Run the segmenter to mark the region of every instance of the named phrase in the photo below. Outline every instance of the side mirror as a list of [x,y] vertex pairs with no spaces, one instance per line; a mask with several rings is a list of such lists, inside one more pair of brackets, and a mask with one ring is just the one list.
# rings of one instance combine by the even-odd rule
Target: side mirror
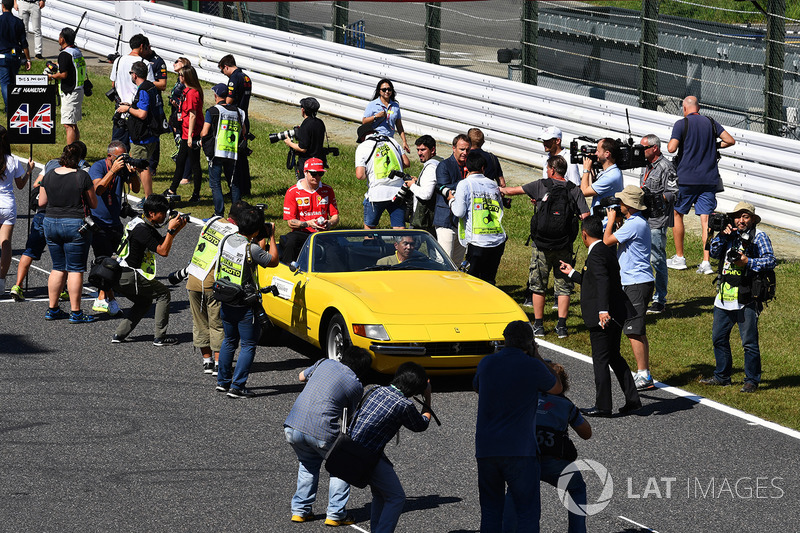
[[296,261],[292,261],[289,266],[290,270],[294,273],[297,273],[299,270],[299,265]]

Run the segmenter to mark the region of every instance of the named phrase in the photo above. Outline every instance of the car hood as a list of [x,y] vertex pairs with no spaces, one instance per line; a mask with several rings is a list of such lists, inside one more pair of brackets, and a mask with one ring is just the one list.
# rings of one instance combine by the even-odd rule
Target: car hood
[[476,322],[483,322],[488,314],[503,314],[520,311],[519,306],[504,292],[485,282],[460,272],[414,271],[397,271],[393,272],[377,272],[334,274],[319,274],[320,278],[328,281],[353,294],[371,311],[377,315],[384,315],[384,319],[391,321],[393,315],[404,316],[406,321],[418,322],[426,315],[435,316],[439,321],[446,316],[465,318],[473,315]]

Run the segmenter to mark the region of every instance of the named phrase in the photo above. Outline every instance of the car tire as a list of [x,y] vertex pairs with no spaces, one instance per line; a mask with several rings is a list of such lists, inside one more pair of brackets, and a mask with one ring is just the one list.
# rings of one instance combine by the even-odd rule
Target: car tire
[[327,332],[325,339],[325,354],[327,358],[340,361],[342,352],[352,344],[350,338],[347,328],[347,324],[341,314],[337,313],[331,319],[328,325]]

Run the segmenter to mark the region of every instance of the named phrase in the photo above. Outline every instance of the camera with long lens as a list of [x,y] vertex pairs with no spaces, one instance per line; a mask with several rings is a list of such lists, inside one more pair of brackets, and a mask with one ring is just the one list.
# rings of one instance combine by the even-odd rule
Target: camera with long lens
[[43,71],[43,74],[47,75],[51,75],[59,72],[58,64],[52,61],[47,61],[45,65],[45,67]]
[[269,134],[269,139],[270,143],[275,143],[284,140],[288,138],[294,138],[298,135],[299,127],[296,127],[291,129],[276,133]]
[[142,171],[147,169],[149,165],[149,161],[146,159],[139,159],[131,157],[128,153],[124,153],[118,157],[124,164],[129,165],[139,171]]
[[403,184],[392,199],[393,202],[402,203],[411,200],[413,196],[410,191],[410,187],[406,183],[406,181],[411,180],[413,177],[399,170],[392,170],[389,174],[388,179],[402,178]]
[[188,271],[188,267],[185,267],[179,270],[178,270],[171,273],[167,275],[168,280],[171,285],[176,285],[186,279],[189,275]]
[[121,105],[121,99],[116,89],[112,87],[110,90],[105,93],[105,96],[112,102],[117,106]]
[[454,190],[449,187],[445,185],[441,185],[436,188],[437,192],[442,195],[446,202],[448,199],[448,197],[451,192],[455,192]]
[[649,218],[660,218],[666,215],[668,211],[668,205],[662,193],[654,193],[647,187],[643,187],[642,190],[644,194],[643,202],[647,208],[644,214]]
[[610,196],[601,199],[592,209],[592,215],[605,216],[607,208],[612,207],[616,213],[618,218],[622,216],[622,213],[619,204],[619,199],[614,196]]
[[96,229],[96,224],[94,220],[91,216],[84,217],[82,225],[78,229],[79,235],[85,236],[92,232]]
[[734,222],[732,218],[726,213],[713,212],[709,217],[709,230],[713,232],[721,232],[729,225],[733,226]]

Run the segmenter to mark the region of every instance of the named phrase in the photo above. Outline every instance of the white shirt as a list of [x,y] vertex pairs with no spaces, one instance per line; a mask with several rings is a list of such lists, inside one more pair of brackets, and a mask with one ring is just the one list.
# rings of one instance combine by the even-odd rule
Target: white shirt
[[152,66],[150,62],[140,56],[124,55],[117,59],[112,67],[110,79],[114,84],[122,103],[132,103],[136,93],[137,86],[131,79],[130,71],[133,64],[139,61],[143,61],[148,67],[147,81],[155,82],[152,70]]
[[20,178],[25,174],[25,167],[17,159],[10,155],[6,155],[6,170],[0,181],[0,209],[16,210],[16,202],[14,192],[14,183],[15,179]]
[[414,209],[416,209],[419,201],[419,199],[426,200],[430,199],[433,195],[436,184],[436,169],[441,159],[432,159],[425,162],[422,170],[419,176],[417,184],[413,184],[410,189],[414,195]]
[[[567,171],[565,177],[564,175],[565,180],[571,182],[580,187],[583,167],[580,165],[570,163],[570,155],[569,151],[562,148],[561,152],[557,153],[567,161]],[[542,169],[542,178],[544,179],[548,178],[547,173],[547,160],[552,156],[546,152],[543,160]]]
[[[370,135],[357,147],[355,155],[355,167],[365,167],[365,172],[369,182],[369,188],[365,196],[371,203],[386,201],[392,200],[403,183],[402,178],[384,179],[376,180],[374,169],[375,151],[373,150],[376,146],[376,142],[372,134]],[[378,141],[378,146],[385,144],[389,145],[394,152],[402,169],[403,161],[403,153],[402,148],[394,139],[387,138],[387,141]]]

